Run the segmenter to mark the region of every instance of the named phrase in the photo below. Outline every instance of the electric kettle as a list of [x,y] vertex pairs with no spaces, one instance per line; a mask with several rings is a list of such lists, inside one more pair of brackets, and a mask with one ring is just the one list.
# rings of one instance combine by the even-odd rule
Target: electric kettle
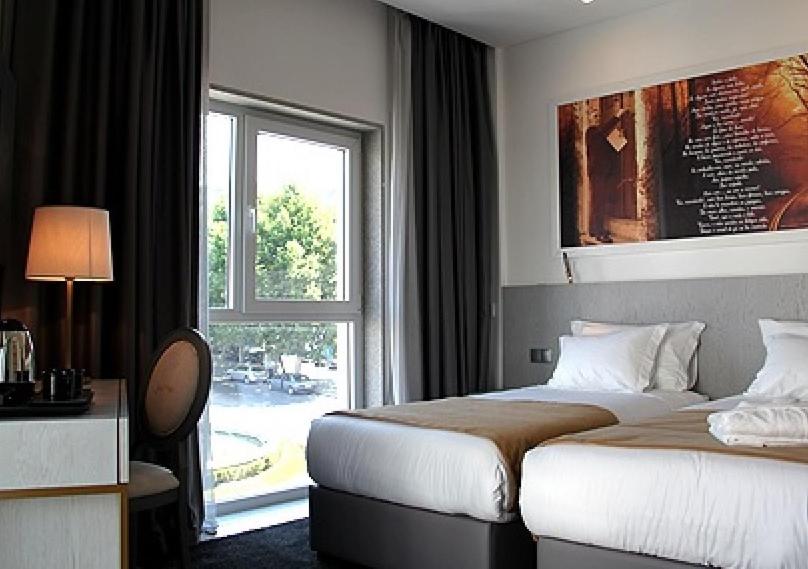
[[36,378],[34,367],[34,349],[30,332],[24,324],[17,320],[11,319],[0,320],[0,383],[23,383],[34,382]]

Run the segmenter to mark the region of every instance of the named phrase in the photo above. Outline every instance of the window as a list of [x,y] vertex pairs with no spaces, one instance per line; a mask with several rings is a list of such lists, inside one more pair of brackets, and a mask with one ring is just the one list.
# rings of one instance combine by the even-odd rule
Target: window
[[217,503],[284,496],[308,485],[304,447],[311,421],[329,411],[360,405],[360,351],[362,344],[362,275],[359,167],[361,163],[359,134],[348,131],[253,111],[233,105],[214,103],[208,118],[207,181],[209,296],[209,331],[214,363],[214,380],[211,398],[212,456],[217,485],[214,493]]
[[207,146],[208,259],[209,265],[208,290],[208,307],[215,309],[231,307],[232,271],[232,215],[235,180],[236,118],[227,114],[210,113],[207,122],[208,135]]

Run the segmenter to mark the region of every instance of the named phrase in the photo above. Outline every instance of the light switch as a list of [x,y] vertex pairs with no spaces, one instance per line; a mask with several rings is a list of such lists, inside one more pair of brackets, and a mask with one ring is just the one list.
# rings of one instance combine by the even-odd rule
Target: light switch
[[532,348],[529,353],[531,363],[536,363],[547,364],[552,363],[553,359],[553,352],[552,348]]

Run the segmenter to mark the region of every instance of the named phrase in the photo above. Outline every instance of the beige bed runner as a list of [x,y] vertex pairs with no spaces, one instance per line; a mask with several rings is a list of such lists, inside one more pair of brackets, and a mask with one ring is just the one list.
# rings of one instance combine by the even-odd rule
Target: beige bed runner
[[617,425],[589,432],[573,434],[546,441],[544,445],[567,444],[578,444],[638,449],[681,450],[707,452],[740,456],[771,459],[808,464],[808,447],[749,447],[724,445],[709,433],[707,418],[711,411],[679,411],[663,417],[629,424]]
[[333,414],[393,423],[417,427],[464,433],[488,439],[494,443],[510,473],[511,496],[515,496],[524,454],[544,441],[562,435],[615,424],[619,421],[610,411],[594,405],[551,402],[500,400],[478,398],[461,397],[352,411],[340,411]]

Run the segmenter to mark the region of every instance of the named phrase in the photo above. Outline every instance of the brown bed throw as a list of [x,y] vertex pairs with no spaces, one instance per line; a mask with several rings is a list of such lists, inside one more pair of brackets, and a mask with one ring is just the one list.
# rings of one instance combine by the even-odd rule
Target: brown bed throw
[[771,459],[808,464],[808,447],[751,447],[726,445],[713,437],[709,432],[707,418],[712,411],[679,411],[666,416],[634,423],[617,425],[589,432],[573,434],[546,441],[544,445],[565,444],[577,444],[616,447],[634,449],[681,450],[707,452],[740,456]]
[[551,402],[501,400],[467,397],[459,397],[432,401],[349,411],[338,411],[333,414],[467,434],[485,438],[493,442],[510,471],[511,496],[515,496],[515,491],[519,478],[523,456],[530,449],[551,438],[570,433],[616,424],[618,419],[609,411],[594,405]]

